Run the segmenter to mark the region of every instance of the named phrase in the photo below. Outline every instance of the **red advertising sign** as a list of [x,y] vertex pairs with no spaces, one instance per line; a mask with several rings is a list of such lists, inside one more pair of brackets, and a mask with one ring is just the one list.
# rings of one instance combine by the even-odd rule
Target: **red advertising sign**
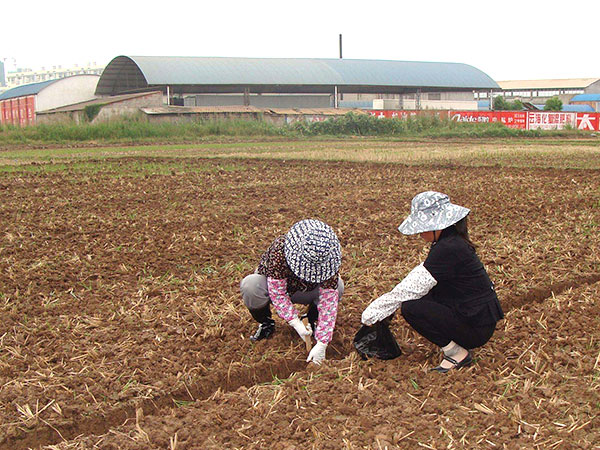
[[[538,111],[438,111],[439,117],[445,117],[447,113],[450,119],[458,122],[477,123],[501,123],[510,128],[534,130],[539,129],[546,130],[563,129],[569,126],[582,130],[600,131],[600,113],[582,113]],[[431,113],[431,111],[380,110],[368,110],[370,114],[378,118],[398,118],[402,119]]]
[[527,129],[527,111],[452,111],[450,114],[450,119],[458,122],[479,123],[495,123],[499,122],[510,128]]
[[600,131],[600,113],[576,113],[576,123],[577,129],[582,130],[596,131]]

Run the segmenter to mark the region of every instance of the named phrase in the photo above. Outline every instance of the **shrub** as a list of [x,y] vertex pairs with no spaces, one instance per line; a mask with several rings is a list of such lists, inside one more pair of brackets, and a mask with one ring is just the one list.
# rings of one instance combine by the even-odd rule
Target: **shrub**
[[87,105],[85,106],[83,111],[85,116],[87,120],[87,122],[92,122],[94,118],[98,115],[103,105],[101,104],[90,104],[92,105]]

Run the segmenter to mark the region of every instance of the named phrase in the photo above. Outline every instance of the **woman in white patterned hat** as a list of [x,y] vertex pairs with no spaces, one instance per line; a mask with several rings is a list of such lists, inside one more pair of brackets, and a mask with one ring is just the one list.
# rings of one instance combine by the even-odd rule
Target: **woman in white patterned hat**
[[470,365],[472,361],[471,349],[484,345],[493,335],[497,321],[503,318],[503,312],[492,283],[483,265],[476,254],[474,245],[469,238],[467,224],[468,209],[451,203],[447,195],[438,192],[428,191],[414,196],[411,205],[411,213],[398,228],[405,235],[419,234],[426,241],[432,244],[428,255],[424,262],[416,267],[391,291],[374,300],[362,313],[362,324],[371,325],[391,316],[399,307],[404,318],[418,333],[441,348],[443,355],[442,363],[432,370],[444,373],[450,370]]
[[[296,222],[285,235],[277,237],[263,255],[255,273],[244,278],[240,285],[242,297],[252,316],[260,325],[249,340],[256,341],[271,337],[276,324],[271,317],[270,307],[272,303],[278,315],[294,328],[301,338],[305,339],[312,334],[314,329],[316,344],[310,351],[307,361],[319,364],[325,359],[326,348],[332,337],[337,315],[338,302],[343,293],[344,285],[338,273],[341,262],[341,249],[339,241],[333,229],[323,222],[315,219],[308,219]],[[311,327],[305,327],[299,317],[294,304],[309,304],[308,317]]]

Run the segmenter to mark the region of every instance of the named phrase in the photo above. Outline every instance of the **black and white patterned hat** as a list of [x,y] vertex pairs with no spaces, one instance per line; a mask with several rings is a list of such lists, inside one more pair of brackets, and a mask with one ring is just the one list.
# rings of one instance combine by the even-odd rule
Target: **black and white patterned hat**
[[294,224],[286,235],[284,249],[286,261],[294,274],[303,280],[314,283],[319,283],[327,280],[337,273],[341,264],[341,247],[338,239],[333,229],[323,222],[315,219],[305,219]]
[[450,203],[448,195],[433,191],[427,191],[418,194],[412,199],[411,206],[411,213],[397,229],[404,234],[409,235],[421,233],[429,231],[442,230],[456,223],[468,215],[470,210],[461,206]]

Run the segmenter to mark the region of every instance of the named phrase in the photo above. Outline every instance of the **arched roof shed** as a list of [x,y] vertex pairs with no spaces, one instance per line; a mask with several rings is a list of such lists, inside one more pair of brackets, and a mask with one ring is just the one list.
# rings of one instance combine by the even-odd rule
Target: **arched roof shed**
[[96,95],[114,95],[129,92],[170,88],[172,93],[237,93],[247,91],[254,93],[332,93],[336,87],[340,93],[412,93],[420,90],[429,92],[444,91],[465,91],[499,89],[498,84],[484,72],[468,64],[377,60],[281,58],[186,57],[129,56],[118,56],[107,65],[97,85]]

